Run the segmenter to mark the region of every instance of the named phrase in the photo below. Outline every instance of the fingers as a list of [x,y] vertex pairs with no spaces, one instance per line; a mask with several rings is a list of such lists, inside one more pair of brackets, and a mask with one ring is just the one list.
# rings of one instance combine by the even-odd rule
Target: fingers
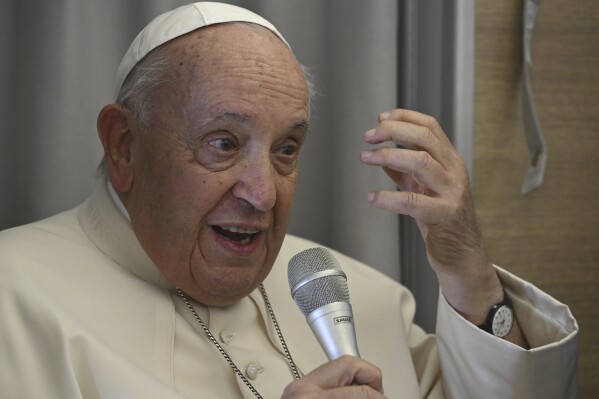
[[[404,149],[387,147],[372,151],[363,151],[361,154],[361,160],[365,163],[371,165],[382,166],[408,175],[420,185],[423,187],[423,192],[428,189],[441,194],[449,187],[448,180],[450,177],[443,166],[426,151],[416,151]],[[405,175],[395,175],[388,173],[401,190],[408,190],[410,186],[411,181],[405,179]]]
[[306,390],[304,385],[304,381],[300,379],[288,385],[280,399],[382,399],[386,398],[383,394],[375,390],[368,386],[349,386],[326,390],[316,390],[312,389]]
[[390,141],[400,146],[386,147],[361,152],[361,158],[364,163],[381,167],[396,184],[401,191],[382,191],[370,193],[368,199],[371,205],[397,213],[412,216],[421,226],[430,225],[439,226],[461,217],[459,215],[467,205],[463,198],[468,198],[469,186],[468,172],[463,161],[435,119],[415,111],[400,109],[382,113],[378,118],[379,124],[364,134],[365,140],[372,145]]
[[414,111],[400,109],[382,113],[379,117],[380,122],[377,127],[366,132],[363,137],[369,144],[377,144],[390,141],[400,146],[386,147],[360,153],[363,162],[370,165],[381,166],[402,191],[406,191],[446,198],[459,197],[464,190],[468,188],[469,179],[465,164],[437,122],[434,118]]
[[348,386],[353,384],[370,386],[374,389],[382,392],[382,375],[380,369],[369,363],[361,359],[349,356],[343,356],[321,366],[304,377],[313,383],[327,389],[343,386]]
[[361,359],[349,356],[344,356],[335,360],[328,362],[287,386],[282,398],[333,398],[383,398],[382,377],[380,369]]
[[[429,116],[410,110],[395,110],[380,114],[378,126],[363,135],[369,144],[392,142],[402,147],[389,147],[363,152],[362,159],[365,164],[381,166],[402,191],[381,191],[370,193],[368,199],[371,205],[397,213],[413,216],[425,240],[429,262],[438,275],[454,277],[445,280],[456,286],[455,282],[467,282],[460,286],[464,292],[472,292],[468,279],[474,281],[481,264],[486,268],[488,261],[475,211],[467,168],[465,164],[435,119]],[[443,286],[441,278],[440,283],[446,292],[448,284]]]
[[379,125],[374,129],[367,131],[364,136],[365,141],[371,144],[378,144],[390,141],[398,145],[411,149],[426,151],[445,168],[451,167],[459,157],[458,156],[443,130],[435,119],[429,116],[414,111],[401,109],[383,113],[379,117]]
[[425,195],[407,191],[380,191],[369,193],[368,200],[371,204],[379,208],[405,215],[411,216],[419,222],[426,224],[433,223],[439,220],[443,220],[449,212],[446,202],[439,199]]
[[436,119],[429,115],[424,114],[413,110],[403,109],[394,109],[394,110],[381,113],[378,117],[379,124],[385,120],[403,121],[417,125],[426,127],[436,134],[442,131]]

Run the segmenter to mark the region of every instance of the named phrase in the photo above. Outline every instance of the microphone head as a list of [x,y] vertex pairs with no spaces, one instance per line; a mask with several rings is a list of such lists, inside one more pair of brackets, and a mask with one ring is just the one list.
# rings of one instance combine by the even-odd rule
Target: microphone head
[[288,266],[288,278],[292,296],[300,310],[306,317],[316,309],[328,304],[338,302],[349,302],[349,292],[345,273],[341,269],[339,263],[330,251],[322,247],[306,249],[292,257]]

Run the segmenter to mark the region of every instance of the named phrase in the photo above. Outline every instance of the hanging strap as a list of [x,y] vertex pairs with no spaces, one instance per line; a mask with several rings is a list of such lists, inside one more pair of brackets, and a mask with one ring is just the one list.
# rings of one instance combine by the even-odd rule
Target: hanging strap
[[547,144],[543,135],[536,109],[534,102],[530,80],[530,67],[532,66],[531,51],[531,40],[537,15],[541,0],[525,0],[523,4],[524,9],[523,28],[523,67],[522,75],[523,79],[522,90],[522,109],[525,133],[530,156],[530,163],[525,173],[521,191],[523,195],[528,194],[540,187],[543,181],[545,171],[547,156]]

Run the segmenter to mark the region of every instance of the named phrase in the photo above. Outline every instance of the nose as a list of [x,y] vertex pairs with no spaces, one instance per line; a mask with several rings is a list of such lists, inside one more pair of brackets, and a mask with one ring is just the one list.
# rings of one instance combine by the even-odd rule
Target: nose
[[269,159],[261,159],[241,165],[237,181],[232,190],[233,195],[237,198],[242,199],[249,203],[256,209],[263,212],[267,211],[273,208],[276,201],[275,172]]

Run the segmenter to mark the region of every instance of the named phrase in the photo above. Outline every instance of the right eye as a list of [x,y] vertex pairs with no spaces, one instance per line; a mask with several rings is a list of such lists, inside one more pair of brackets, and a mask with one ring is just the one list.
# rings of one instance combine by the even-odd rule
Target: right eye
[[200,140],[194,151],[194,156],[197,162],[208,169],[215,170],[221,170],[230,166],[234,161],[239,151],[239,146],[234,136],[230,134],[210,134]]

